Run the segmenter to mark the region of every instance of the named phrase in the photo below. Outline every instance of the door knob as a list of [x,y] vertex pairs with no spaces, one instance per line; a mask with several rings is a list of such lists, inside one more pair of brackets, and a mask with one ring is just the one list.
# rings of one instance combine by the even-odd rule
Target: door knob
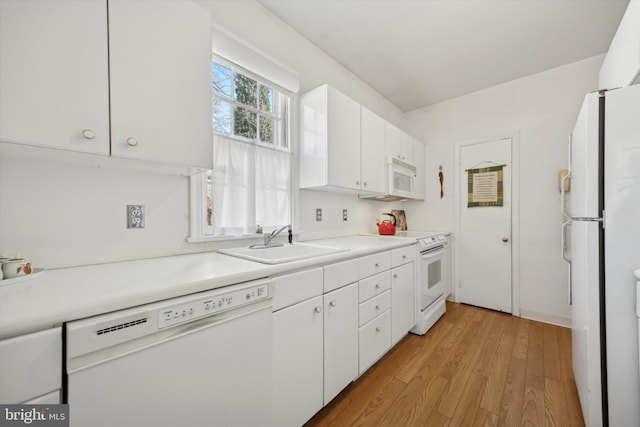
[[128,139],[127,137],[126,143],[130,146],[136,146],[138,145],[138,141],[134,138],[133,137],[129,137]]
[[508,243],[509,239],[508,237],[504,237],[503,236],[502,241],[506,243],[507,241]]

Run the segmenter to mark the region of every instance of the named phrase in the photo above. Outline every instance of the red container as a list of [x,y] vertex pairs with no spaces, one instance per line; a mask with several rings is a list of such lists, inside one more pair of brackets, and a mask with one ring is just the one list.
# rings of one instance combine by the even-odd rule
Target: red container
[[381,222],[377,222],[378,230],[379,234],[382,235],[395,235],[395,227],[396,219],[394,215],[389,213],[383,213],[383,215],[387,215],[390,216],[393,222],[389,220],[385,220]]

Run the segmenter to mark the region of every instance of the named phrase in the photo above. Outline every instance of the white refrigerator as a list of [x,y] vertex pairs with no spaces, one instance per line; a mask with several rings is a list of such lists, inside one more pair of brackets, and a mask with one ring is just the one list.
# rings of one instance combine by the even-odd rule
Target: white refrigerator
[[561,184],[563,213],[565,220],[562,229],[562,257],[570,264],[569,299],[571,305],[573,370],[586,426],[640,426],[640,391],[638,319],[636,315],[636,287],[634,271],[640,268],[640,85],[608,91],[591,93],[586,96],[570,140],[569,153],[569,189]]

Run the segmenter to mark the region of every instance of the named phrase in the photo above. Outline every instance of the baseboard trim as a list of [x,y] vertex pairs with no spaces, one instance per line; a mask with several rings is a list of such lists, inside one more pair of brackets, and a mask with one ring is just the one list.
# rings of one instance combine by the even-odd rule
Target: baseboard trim
[[571,319],[566,317],[559,316],[522,309],[520,309],[520,317],[532,320],[538,321],[555,325],[568,328],[571,328]]

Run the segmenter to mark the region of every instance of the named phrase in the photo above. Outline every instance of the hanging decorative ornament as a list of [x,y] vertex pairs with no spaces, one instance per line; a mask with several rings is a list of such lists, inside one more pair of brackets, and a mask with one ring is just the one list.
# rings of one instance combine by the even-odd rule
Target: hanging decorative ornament
[[440,197],[441,199],[444,197],[443,186],[444,177],[443,170],[443,166],[441,165],[439,165],[439,171],[438,175],[440,184]]

